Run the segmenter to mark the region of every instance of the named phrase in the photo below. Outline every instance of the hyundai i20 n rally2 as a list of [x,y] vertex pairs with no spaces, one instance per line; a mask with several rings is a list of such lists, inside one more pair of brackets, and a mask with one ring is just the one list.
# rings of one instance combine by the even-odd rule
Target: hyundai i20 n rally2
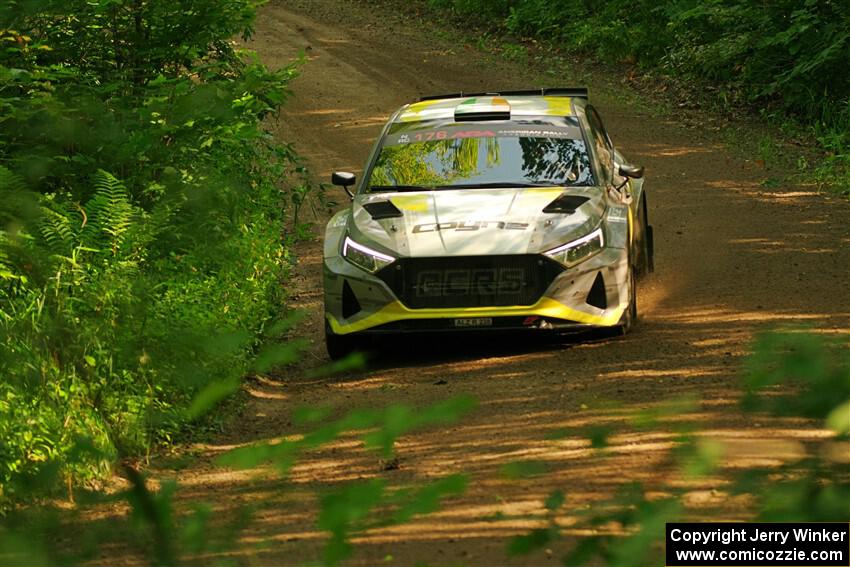
[[396,111],[382,130],[359,181],[349,172],[335,172],[332,179],[352,196],[351,206],[335,214],[327,225],[323,252],[326,343],[331,358],[343,357],[368,335],[413,332],[453,332],[477,330],[573,331],[590,328],[615,328],[627,333],[637,317],[636,278],[653,270],[653,244],[641,167],[631,165],[613,145],[584,88],[551,89],[425,97]]

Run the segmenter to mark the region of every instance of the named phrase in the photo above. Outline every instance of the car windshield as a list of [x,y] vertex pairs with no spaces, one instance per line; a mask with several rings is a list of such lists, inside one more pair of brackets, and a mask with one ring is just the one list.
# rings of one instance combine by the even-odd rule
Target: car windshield
[[594,184],[590,160],[579,129],[575,126],[531,125],[505,125],[493,126],[477,124],[455,125],[432,129],[405,130],[388,134],[383,141],[381,149],[366,186],[368,192],[436,190],[500,187],[585,186]]

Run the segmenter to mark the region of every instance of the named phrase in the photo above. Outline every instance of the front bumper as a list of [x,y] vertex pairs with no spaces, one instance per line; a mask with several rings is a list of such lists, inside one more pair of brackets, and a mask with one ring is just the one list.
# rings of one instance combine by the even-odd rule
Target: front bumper
[[[576,331],[591,328],[616,326],[620,321],[629,303],[628,264],[626,250],[606,247],[602,252],[573,268],[565,270],[555,277],[542,295],[534,304],[518,306],[430,308],[411,309],[401,302],[383,280],[354,266],[338,255],[324,258],[324,287],[325,317],[333,334],[371,333],[428,332],[507,330],[545,330]],[[604,308],[587,303],[591,290],[600,278],[604,287]],[[455,326],[455,319],[491,319],[487,326]]]

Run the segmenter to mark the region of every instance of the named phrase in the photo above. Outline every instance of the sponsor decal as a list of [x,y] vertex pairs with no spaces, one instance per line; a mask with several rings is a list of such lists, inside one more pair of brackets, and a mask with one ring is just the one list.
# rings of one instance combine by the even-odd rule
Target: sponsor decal
[[[413,135],[413,139],[418,142],[437,140],[488,137],[495,137],[496,133],[491,130],[473,130],[457,131],[451,134],[444,130],[439,130],[420,133]],[[410,141],[410,137],[404,134],[399,137],[399,143],[405,143]],[[404,142],[401,138],[405,138]]]
[[626,223],[628,219],[628,207],[624,206],[616,206],[612,207],[608,215],[608,221],[614,223]]
[[445,142],[454,140],[507,137],[514,138],[521,137],[582,140],[580,129],[574,126],[552,126],[546,127],[518,125],[508,128],[470,128],[466,126],[449,126],[444,128],[412,131],[391,134],[384,138],[384,145],[404,145],[413,143],[436,142],[440,141]]
[[505,230],[525,230],[529,227],[529,223],[524,223],[500,221],[476,221],[468,220],[466,221],[456,221],[420,224],[413,227],[412,233],[421,233],[443,231],[476,231],[481,229],[490,228]]
[[499,294],[519,294],[525,285],[525,271],[520,268],[501,268],[499,269],[441,270],[424,270],[418,273],[415,290],[417,297],[434,297],[480,295],[487,296]]

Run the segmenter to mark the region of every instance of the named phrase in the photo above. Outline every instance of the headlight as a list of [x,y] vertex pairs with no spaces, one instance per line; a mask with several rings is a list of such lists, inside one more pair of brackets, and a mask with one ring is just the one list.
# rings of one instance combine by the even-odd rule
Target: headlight
[[558,247],[545,252],[545,254],[568,267],[571,267],[591,257],[601,251],[604,246],[603,228],[599,227],[590,234]]
[[374,273],[395,261],[393,257],[371,249],[352,240],[350,237],[346,236],[343,243],[342,252],[342,256],[347,260],[356,266],[370,273]]

